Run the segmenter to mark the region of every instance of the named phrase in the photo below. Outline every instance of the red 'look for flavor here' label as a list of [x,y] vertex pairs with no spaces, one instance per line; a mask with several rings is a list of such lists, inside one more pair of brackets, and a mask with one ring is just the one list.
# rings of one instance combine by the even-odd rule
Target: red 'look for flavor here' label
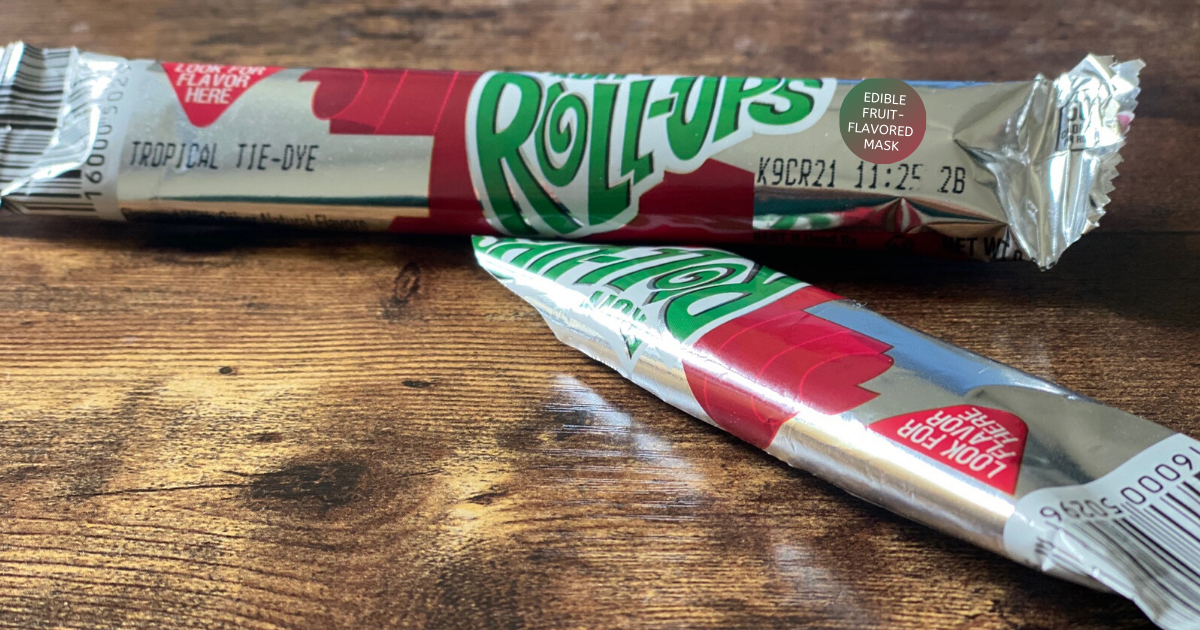
[[970,405],[957,405],[896,416],[869,425],[869,429],[885,436],[921,454],[1005,493],[1013,494],[1015,490],[1028,432],[1025,422],[1015,415],[1003,410]]
[[192,63],[162,63],[163,68],[189,121],[197,127],[205,127],[213,123],[243,94],[257,82],[283,69],[282,67],[225,65]]

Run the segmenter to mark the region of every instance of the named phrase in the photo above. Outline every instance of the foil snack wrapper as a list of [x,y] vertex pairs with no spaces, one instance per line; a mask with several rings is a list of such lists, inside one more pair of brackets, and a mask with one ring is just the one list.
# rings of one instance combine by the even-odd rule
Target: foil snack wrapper
[[1109,57],[1090,56],[1057,78],[1003,83],[911,82],[927,110],[927,130],[917,150],[901,162],[880,166],[859,159],[844,145],[839,128],[839,105],[855,82],[824,78],[679,76],[349,69],[303,69],[129,60],[65,48],[40,49],[15,42],[0,53],[0,199],[9,211],[106,219],[254,223],[415,233],[495,234],[617,241],[753,242],[895,250],[984,259],[1030,259],[1047,268],[1102,216],[1136,98],[1139,61],[1116,63]]
[[608,366],[678,408],[872,503],[1047,573],[1131,598],[1160,626],[1175,630],[1200,626],[1200,442],[888,320],[851,301],[718,249],[652,246],[627,247],[476,236],[475,252],[482,267],[538,310],[560,340]]

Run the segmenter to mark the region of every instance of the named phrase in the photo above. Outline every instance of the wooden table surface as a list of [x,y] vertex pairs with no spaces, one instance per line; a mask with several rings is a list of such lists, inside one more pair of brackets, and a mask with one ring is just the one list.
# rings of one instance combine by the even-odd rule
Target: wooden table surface
[[[40,627],[789,628],[1128,628],[1148,625],[1133,604],[1049,578],[891,515],[689,418],[556,340],[534,311],[473,265],[467,239],[163,228],[9,218],[0,224],[0,626]],[[1046,274],[1027,264],[952,263],[875,255],[761,249],[743,251],[788,272],[860,301],[895,319],[1171,427],[1200,436],[1200,185],[1195,158],[1200,139],[1200,5],[1193,1],[1068,3],[1056,9],[1038,2],[627,2],[524,0],[415,3],[205,0],[3,0],[0,39],[79,47],[127,56],[234,63],[865,76],[935,79],[1014,80],[1063,71],[1091,51],[1145,59],[1142,97],[1108,218]]]

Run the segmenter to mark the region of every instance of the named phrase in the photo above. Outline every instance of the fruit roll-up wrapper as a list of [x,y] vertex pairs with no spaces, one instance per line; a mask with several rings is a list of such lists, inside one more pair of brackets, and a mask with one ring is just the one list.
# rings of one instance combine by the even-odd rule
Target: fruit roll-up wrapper
[[725,251],[697,247],[617,246],[482,236],[474,240],[476,258],[487,271],[537,309],[560,340],[608,366],[678,408],[874,504],[1050,574],[1129,597],[1164,629],[1200,628],[1200,441],[910,329],[848,300]]
[[887,165],[862,161],[843,140],[838,111],[855,82],[823,78],[477,72],[256,66],[128,60],[65,48],[39,49],[16,42],[0,54],[0,193],[4,207],[18,212],[110,219],[272,224],[324,228],[664,242],[752,242],[883,249],[982,259],[1030,259],[1047,268],[1102,216],[1136,99],[1138,63],[1091,56],[1061,76],[1006,83],[910,82],[923,107],[924,134],[912,155]]

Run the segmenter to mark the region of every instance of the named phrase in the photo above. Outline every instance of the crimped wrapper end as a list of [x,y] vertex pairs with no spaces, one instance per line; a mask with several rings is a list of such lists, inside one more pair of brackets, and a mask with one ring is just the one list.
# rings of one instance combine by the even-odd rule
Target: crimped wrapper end
[[9,194],[54,173],[44,158],[51,148],[62,143],[64,120],[69,110],[68,98],[73,76],[74,49],[39,49],[17,41],[0,48],[0,163],[0,199],[6,207],[13,208]]
[[1085,233],[1098,226],[1098,222],[1105,212],[1105,207],[1110,200],[1107,194],[1115,188],[1111,181],[1117,176],[1117,166],[1122,160],[1119,151],[1133,119],[1139,93],[1139,72],[1146,66],[1140,59],[1122,63],[1113,63],[1111,58],[1104,58],[1113,73],[1111,84],[1114,88],[1113,97],[1118,106],[1116,117],[1120,138],[1114,149],[1102,158],[1099,172],[1090,192],[1091,203]]
[[[1145,64],[1139,60],[1117,63],[1109,56],[1089,55],[1077,66],[1048,85],[1049,89],[1035,89],[1017,127],[1022,138],[1031,141],[1025,195],[1010,200],[1007,209],[1014,234],[1025,253],[1045,270],[1056,263],[1064,250],[1081,236],[1097,227],[1105,210],[1121,158],[1119,152],[1134,116],[1138,93],[1138,74]],[[1029,128],[1044,125],[1042,130]]]
[[[40,48],[16,42],[0,48],[0,207],[23,214],[56,214],[68,216],[96,216],[95,191],[85,192],[85,176],[89,184],[98,184],[104,176],[96,169],[104,163],[104,156],[94,156],[101,130],[111,131],[111,125],[101,125],[103,110],[115,110],[105,91],[126,65],[125,59],[81,52],[74,48]],[[93,168],[86,177],[82,172],[85,165]]]

